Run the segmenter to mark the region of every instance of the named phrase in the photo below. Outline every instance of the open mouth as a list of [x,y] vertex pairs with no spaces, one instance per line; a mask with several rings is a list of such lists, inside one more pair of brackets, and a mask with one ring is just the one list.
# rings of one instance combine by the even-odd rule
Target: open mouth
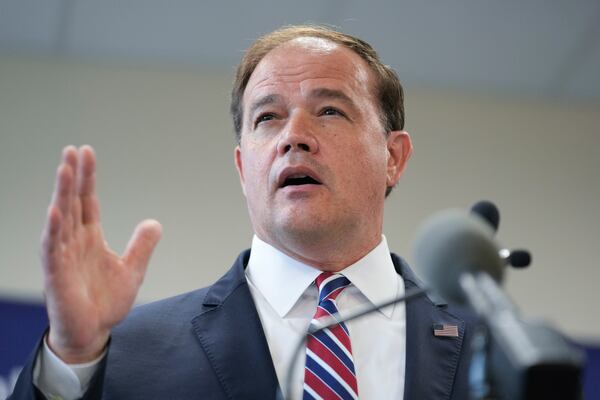
[[307,185],[311,184],[315,185],[319,185],[322,183],[308,175],[300,174],[295,174],[291,175],[284,180],[281,186],[283,188],[288,186],[292,186]]

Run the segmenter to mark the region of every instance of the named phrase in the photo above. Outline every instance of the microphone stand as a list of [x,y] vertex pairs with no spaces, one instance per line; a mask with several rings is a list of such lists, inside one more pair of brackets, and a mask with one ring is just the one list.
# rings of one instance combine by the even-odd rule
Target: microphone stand
[[343,319],[338,312],[327,317],[320,319],[317,324],[311,324],[307,332],[298,342],[292,356],[286,377],[286,394],[283,398],[281,387],[277,387],[276,400],[292,400],[292,382],[295,364],[298,357],[305,346],[308,336],[333,327],[339,324],[348,322],[362,317],[389,306],[402,302],[406,302],[415,298],[426,294],[428,290],[427,288],[408,289],[404,295],[387,301],[383,303],[352,312]]
[[558,331],[539,321],[525,320],[519,317],[515,306],[492,278],[485,273],[464,273],[460,276],[459,283],[470,305],[483,320],[486,327],[476,334],[469,374],[472,400],[494,399],[517,400],[535,399],[554,400],[573,400],[582,398],[581,381],[584,359],[582,352],[567,342]]

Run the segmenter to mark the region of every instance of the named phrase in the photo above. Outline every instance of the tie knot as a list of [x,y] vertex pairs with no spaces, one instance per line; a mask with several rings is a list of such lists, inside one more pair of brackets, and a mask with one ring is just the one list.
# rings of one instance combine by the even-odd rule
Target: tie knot
[[350,281],[344,276],[340,274],[334,274],[330,272],[323,272],[314,280],[319,290],[319,304],[327,300],[335,301],[337,297],[343,289],[350,285]]

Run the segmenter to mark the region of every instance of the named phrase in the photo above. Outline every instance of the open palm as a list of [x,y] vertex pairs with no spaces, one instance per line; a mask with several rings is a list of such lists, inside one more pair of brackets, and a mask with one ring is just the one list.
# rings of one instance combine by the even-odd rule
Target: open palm
[[74,363],[90,361],[100,355],[108,340],[111,328],[126,316],[134,301],[144,276],[152,252],[160,237],[161,228],[157,221],[147,220],[138,225],[123,255],[119,256],[109,248],[104,238],[100,222],[98,201],[95,191],[95,156],[92,147],[84,146],[79,149],[70,146],[64,149],[62,161],[58,169],[54,195],[48,210],[47,223],[42,236],[41,257],[45,279],[46,304],[50,323],[48,344],[57,355],[66,362]]

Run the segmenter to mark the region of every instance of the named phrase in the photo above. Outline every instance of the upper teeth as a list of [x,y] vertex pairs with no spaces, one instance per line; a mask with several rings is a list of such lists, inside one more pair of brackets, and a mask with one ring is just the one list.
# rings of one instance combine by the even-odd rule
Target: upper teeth
[[304,178],[308,177],[307,175],[303,174],[293,174],[289,176],[288,175],[288,179],[293,179]]

